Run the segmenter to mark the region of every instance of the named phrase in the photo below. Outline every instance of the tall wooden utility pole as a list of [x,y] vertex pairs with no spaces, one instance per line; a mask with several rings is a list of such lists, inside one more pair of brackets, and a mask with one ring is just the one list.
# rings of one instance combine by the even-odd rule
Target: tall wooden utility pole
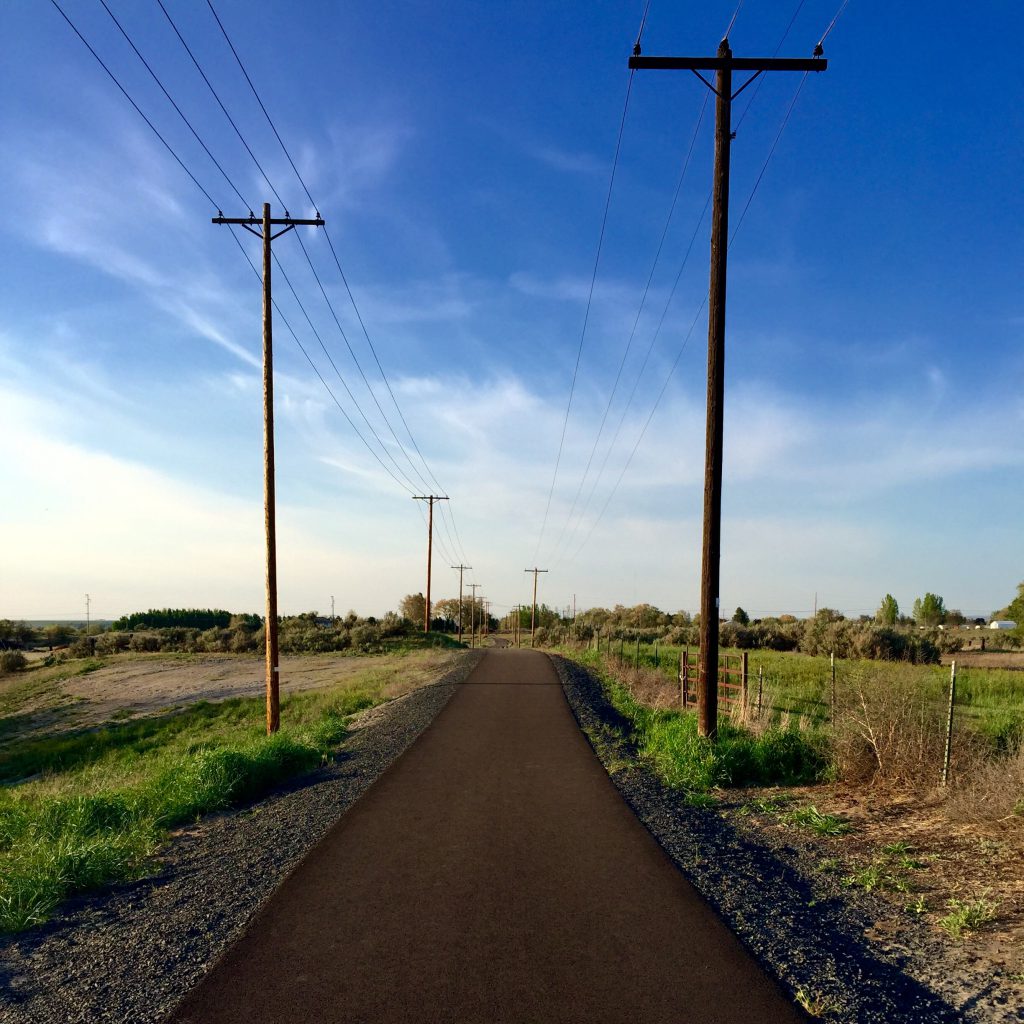
[[528,573],[532,572],[534,577],[533,586],[533,598],[531,620],[531,649],[534,645],[534,639],[536,622],[537,600],[537,584],[538,574],[550,571],[545,569],[534,568],[532,569],[526,569],[523,571]]
[[[732,101],[765,71],[824,71],[828,63],[818,55],[810,59],[734,58],[727,39],[722,39],[715,57],[642,57],[637,46],[628,66],[633,69],[690,70],[717,95],[709,305],[707,406],[700,623],[700,644],[697,689],[699,734],[714,739],[717,733],[720,551],[724,390],[724,358],[730,158]],[[732,80],[733,71],[750,71],[751,77],[734,92]],[[700,72],[713,70],[717,73],[714,86]]]
[[468,585],[473,592],[471,606],[471,647],[475,647],[475,619],[476,597],[476,591],[480,585],[475,583]]
[[459,564],[459,566],[453,566],[452,569],[457,569],[460,573],[459,606],[458,629],[458,638],[460,643],[462,642],[463,632],[463,571],[472,567]]
[[[268,734],[276,732],[280,726],[276,558],[276,515],[274,455],[272,325],[271,241],[298,226],[323,226],[325,222],[319,215],[314,219],[298,219],[289,217],[271,218],[269,203],[264,203],[262,218],[257,218],[251,211],[247,218],[227,218],[220,214],[211,220],[215,224],[238,225],[261,239],[263,244],[263,364],[264,430],[264,484],[266,551],[266,686],[267,701],[266,720]],[[281,230],[273,232],[276,225],[283,225]]]
[[427,575],[424,620],[424,633],[428,633],[430,629],[431,589],[432,536],[433,512],[433,506],[436,501],[449,500],[446,496],[426,495],[428,496],[413,496],[414,500],[422,500],[427,501],[429,506],[428,527]]

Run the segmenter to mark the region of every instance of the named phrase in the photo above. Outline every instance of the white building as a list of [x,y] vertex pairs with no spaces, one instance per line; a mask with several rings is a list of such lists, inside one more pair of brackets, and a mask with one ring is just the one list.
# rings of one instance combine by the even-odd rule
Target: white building
[[1016,623],[1009,620],[994,620],[989,624],[989,628],[993,630],[1011,630],[1016,628]]

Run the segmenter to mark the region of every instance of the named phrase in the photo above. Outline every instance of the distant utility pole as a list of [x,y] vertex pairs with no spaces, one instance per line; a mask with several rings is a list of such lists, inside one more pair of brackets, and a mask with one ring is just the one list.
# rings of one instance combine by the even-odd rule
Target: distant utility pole
[[533,586],[533,599],[531,621],[531,647],[534,647],[534,638],[536,622],[537,600],[537,582],[538,574],[550,571],[545,569],[534,568],[532,569],[526,569],[523,571],[528,573],[532,572],[534,577]]
[[86,608],[86,636],[89,636],[90,622],[90,603],[91,601],[89,593],[85,594]]
[[335,623],[335,599],[333,595],[331,597],[331,615],[332,627]]
[[[707,408],[700,625],[700,665],[697,683],[698,733],[713,739],[717,735],[719,604],[724,378],[724,358],[730,158],[732,101],[765,71],[824,71],[828,62],[820,57],[820,44],[812,59],[734,58],[727,38],[722,40],[715,57],[641,57],[638,43],[629,62],[630,69],[690,70],[717,95],[709,305]],[[733,71],[750,71],[751,77],[734,92],[732,82]],[[700,72],[716,71],[714,86]]]
[[430,629],[431,589],[432,536],[433,512],[433,506],[436,501],[449,500],[446,496],[425,495],[427,496],[413,496],[413,500],[425,500],[429,505],[428,532],[427,573],[424,621],[424,633],[428,633]]
[[458,638],[460,643],[462,642],[463,632],[463,571],[473,567],[459,564],[459,566],[453,566],[452,569],[457,569],[460,573],[459,606],[458,629]]
[[471,647],[475,647],[475,619],[476,597],[476,591],[480,585],[475,583],[468,585],[473,592],[471,607]]
[[[264,478],[266,557],[266,689],[267,698],[266,723],[268,735],[278,731],[280,724],[276,557],[276,516],[274,451],[272,324],[271,249],[272,240],[300,225],[309,226],[323,226],[325,222],[318,216],[314,219],[294,219],[286,214],[284,218],[271,218],[269,203],[264,203],[262,218],[257,218],[251,211],[247,218],[226,218],[220,213],[211,221],[215,224],[238,225],[261,239],[263,244],[263,389],[264,411]],[[276,225],[283,225],[281,230],[273,232]]]

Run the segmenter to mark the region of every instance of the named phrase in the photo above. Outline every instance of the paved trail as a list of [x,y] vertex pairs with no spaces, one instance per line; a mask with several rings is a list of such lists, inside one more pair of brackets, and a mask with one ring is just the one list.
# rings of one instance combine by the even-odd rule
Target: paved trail
[[805,1020],[695,893],[617,794],[575,723],[550,662],[540,652],[491,650],[425,733],[352,808],[279,889],[241,939],[180,1007],[173,1021],[183,1024],[451,1022],[536,1024],[794,1022]]

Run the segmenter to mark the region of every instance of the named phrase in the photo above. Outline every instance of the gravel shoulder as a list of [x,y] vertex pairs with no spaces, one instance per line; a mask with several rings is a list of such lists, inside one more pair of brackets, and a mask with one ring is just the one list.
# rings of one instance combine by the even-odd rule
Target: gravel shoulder
[[352,731],[332,764],[288,783],[254,805],[207,819],[175,834],[160,856],[155,874],[139,882],[114,886],[96,895],[69,901],[51,922],[30,932],[0,938],[0,1023],[11,1024],[110,1022],[152,1024],[164,1020],[173,1007],[241,933],[254,913],[335,822],[412,743],[440,711],[480,659],[479,652],[465,652],[454,669],[435,682],[361,714],[352,722]]
[[986,964],[973,958],[968,950],[954,948],[907,914],[906,926],[890,937],[878,936],[873,927],[880,917],[891,918],[893,910],[873,896],[848,890],[835,878],[816,870],[821,851],[794,830],[758,830],[754,824],[739,825],[718,810],[689,807],[679,793],[670,790],[637,760],[635,748],[625,739],[627,727],[605,698],[598,682],[580,665],[552,655],[571,709],[622,796],[680,869],[753,954],[816,1017],[825,1021],[889,1024],[960,1021],[994,1024],[1024,1020],[1024,1015],[1001,992]]

